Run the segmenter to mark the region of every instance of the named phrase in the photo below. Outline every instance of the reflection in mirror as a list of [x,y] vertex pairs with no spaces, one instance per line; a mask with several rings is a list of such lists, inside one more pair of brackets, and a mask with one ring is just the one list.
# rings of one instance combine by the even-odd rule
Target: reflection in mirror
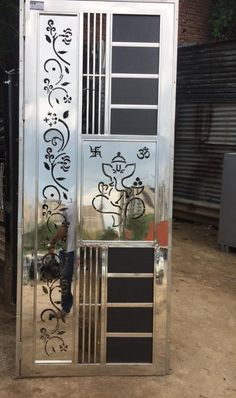
[[152,142],[125,142],[85,141],[84,146],[83,189],[83,223],[82,238],[85,240],[150,240],[154,240],[155,204],[155,180],[156,144]]
[[73,301],[73,294],[74,284],[73,280],[74,264],[74,233],[75,227],[74,223],[75,217],[75,210],[73,204],[67,204],[67,206],[61,207],[58,216],[58,220],[53,222],[48,217],[48,223],[40,223],[38,227],[38,255],[35,267],[35,277],[37,281],[37,315],[39,326],[37,329],[36,338],[41,341],[41,345],[37,343],[37,350],[36,357],[41,359],[53,359],[68,360],[68,351],[72,350]]
[[168,252],[167,249],[162,249],[164,248],[157,247],[155,251],[155,255],[156,273],[156,284],[159,285],[163,285],[166,274],[166,264]]

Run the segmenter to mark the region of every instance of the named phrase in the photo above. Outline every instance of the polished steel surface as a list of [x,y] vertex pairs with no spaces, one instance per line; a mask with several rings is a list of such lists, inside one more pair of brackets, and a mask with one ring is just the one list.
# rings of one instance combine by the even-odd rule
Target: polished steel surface
[[79,342],[78,363],[85,364],[95,364],[100,362],[100,351],[101,329],[101,299],[102,281],[101,276],[102,272],[101,251],[100,247],[96,246],[81,246],[80,250],[83,261],[80,262],[80,271],[79,280],[80,278],[82,288],[80,292],[80,302],[79,331]]
[[[108,2],[44,0],[44,13],[30,9],[28,0],[25,4],[25,14],[22,18],[21,45],[25,49],[24,68],[24,78],[21,82],[21,130],[20,137],[24,138],[20,162],[20,181],[24,182],[19,197],[19,214],[22,214],[23,224],[19,220],[19,251],[17,347],[17,373],[22,376],[39,375],[43,376],[113,374],[167,374],[169,355],[168,348],[172,198],[173,144],[176,59],[177,18],[178,1],[147,2],[132,1],[126,2]],[[112,13],[129,14],[161,15],[160,64],[159,74],[146,76],[159,79],[158,119],[157,135],[150,138],[143,136],[110,136],[111,84],[111,65],[112,43]],[[153,308],[154,319],[153,332],[154,339],[153,350],[153,364],[106,364],[107,307]],[[124,278],[123,274],[108,274],[107,268],[109,247],[155,247],[154,276],[153,280],[154,294],[153,303],[107,303],[107,277]],[[73,207],[73,235],[76,240],[74,270],[71,290],[74,297],[74,306],[68,316],[63,317],[61,305],[60,277],[45,276],[40,269],[54,259],[54,265],[60,266],[59,244],[52,253],[47,246],[63,222],[65,208]],[[84,36],[91,55],[85,62],[91,69],[83,72]],[[153,274],[133,274],[124,275],[129,278],[153,277]],[[91,89],[91,96],[83,95],[84,83]],[[122,74],[123,78],[129,77],[142,78],[146,75],[130,75]],[[87,19],[92,29],[83,30]],[[86,135],[82,133],[84,119]],[[94,48],[99,54],[96,58]],[[133,337],[143,335],[135,333]],[[25,32],[25,47],[23,39]]]
[[82,134],[97,135],[104,134],[104,123],[106,108],[104,103],[105,97],[105,82],[106,70],[105,55],[107,51],[106,48],[106,36],[105,32],[106,24],[106,14],[88,13],[84,13],[84,43],[84,47],[83,88],[83,106]]
[[[77,137],[76,130],[77,86],[73,84],[77,77],[77,16],[69,16],[65,17],[41,15],[39,19],[39,39],[37,91],[39,97],[37,117],[38,134],[37,149],[37,174],[38,178],[37,195],[37,233],[36,240],[37,256],[35,260],[35,266],[34,279],[36,284],[35,289],[35,328],[36,360],[50,359],[55,360],[73,360],[73,308],[68,316],[63,316],[63,302],[70,287],[67,275],[70,261],[64,261],[61,250],[68,251],[74,250],[73,237],[75,227],[72,223],[75,217],[76,153],[76,146]],[[53,254],[48,251],[48,245],[57,233],[63,223],[70,223],[68,230],[68,241],[61,245],[57,245]],[[48,270],[50,266],[57,268],[52,275]],[[71,213],[70,219],[65,215]]]
[[155,185],[156,177],[155,173],[156,161],[156,145],[154,142],[142,141],[137,142],[124,140],[124,141],[105,140],[93,141],[85,140],[83,147],[83,161],[84,165],[83,169],[84,173],[82,181],[83,188],[82,201],[82,212],[83,216],[82,235],[82,240],[92,240],[121,241],[125,240],[138,241],[154,241],[153,228],[155,216],[154,212],[155,204]]

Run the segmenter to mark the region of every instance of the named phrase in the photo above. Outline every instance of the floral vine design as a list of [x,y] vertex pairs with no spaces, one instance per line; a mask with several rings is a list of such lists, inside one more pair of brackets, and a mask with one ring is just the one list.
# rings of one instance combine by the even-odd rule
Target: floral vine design
[[[43,201],[42,210],[42,214],[45,220],[50,235],[57,226],[53,219],[65,222],[63,200],[68,200],[67,173],[69,172],[71,160],[67,152],[67,148],[70,138],[70,131],[68,123],[69,113],[68,106],[72,101],[72,97],[67,89],[70,85],[69,77],[70,73],[70,63],[66,57],[67,53],[66,46],[69,46],[72,40],[72,32],[71,28],[66,28],[59,34],[52,19],[49,19],[47,24],[45,37],[47,44],[51,46],[52,56],[45,61],[43,66],[46,75],[43,81],[43,88],[47,95],[49,110],[44,116],[43,120],[46,126],[44,131],[43,138],[45,144],[44,167],[50,176],[50,183],[43,188],[42,193]],[[43,283],[42,289],[44,294],[48,296],[49,302],[49,307],[43,310],[41,314],[41,321],[46,325],[40,328],[41,339],[44,343],[44,349],[47,356],[57,352],[67,351],[68,347],[64,340],[63,335],[67,332],[61,329],[61,322],[66,323],[61,308],[61,301],[54,301],[55,292],[61,294],[61,291],[63,282],[60,278],[61,261],[58,255],[47,253],[42,260],[42,265],[40,271],[40,277]],[[55,108],[64,104],[66,109],[62,112]]]
[[48,295],[52,307],[43,310],[40,317],[42,322],[47,324],[47,326],[49,321],[51,329],[47,329],[44,327],[40,329],[41,335],[41,339],[44,343],[44,349],[47,356],[50,356],[50,352],[56,353],[59,345],[59,351],[67,351],[68,347],[65,343],[64,339],[61,336],[67,332],[65,330],[61,330],[60,319],[65,323],[65,319],[61,310],[59,306],[62,301],[53,301],[53,294],[55,290],[60,292],[61,288],[60,273],[61,259],[55,254],[46,254],[42,260],[42,265],[40,269],[41,280],[47,285],[42,285],[43,293]]
[[64,77],[64,73],[69,74],[70,72],[69,68],[70,64],[65,58],[67,51],[58,49],[59,43],[63,43],[64,45],[69,46],[72,40],[72,31],[70,28],[64,29],[62,34],[58,34],[55,25],[54,27],[54,22],[51,18],[48,22],[48,25],[46,29],[47,33],[45,36],[47,42],[52,45],[53,53],[54,51],[55,58],[50,58],[45,61],[44,66],[44,70],[48,73],[52,72],[53,76],[53,82],[48,78],[44,78],[44,89],[48,95],[48,101],[51,108],[54,107],[53,103],[59,104],[62,102],[67,103],[71,103],[72,99],[65,87],[71,83],[67,81],[62,81]]

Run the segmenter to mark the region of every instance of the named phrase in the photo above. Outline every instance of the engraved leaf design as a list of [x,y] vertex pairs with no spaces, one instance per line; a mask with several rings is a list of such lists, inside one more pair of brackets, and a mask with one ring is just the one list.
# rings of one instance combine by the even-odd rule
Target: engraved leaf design
[[68,197],[66,193],[63,193],[63,196],[67,201]]
[[58,51],[59,54],[66,54],[68,52],[66,51]]
[[48,289],[44,286],[42,286],[42,289],[45,294],[48,294]]
[[65,72],[69,74],[69,70],[68,67],[65,67]]
[[58,335],[62,335],[66,333],[66,332],[62,330],[63,331],[59,331],[58,334]]
[[65,86],[66,86],[70,84],[69,82],[64,82],[60,85]]
[[66,179],[63,177],[59,177],[58,176],[57,181],[62,181]]
[[48,163],[44,162],[44,165],[47,170],[50,170],[50,165],[49,167]]
[[47,35],[45,35],[46,39],[50,44],[51,42],[51,38]]
[[69,111],[65,111],[63,115],[64,120],[65,119],[68,118],[69,114]]

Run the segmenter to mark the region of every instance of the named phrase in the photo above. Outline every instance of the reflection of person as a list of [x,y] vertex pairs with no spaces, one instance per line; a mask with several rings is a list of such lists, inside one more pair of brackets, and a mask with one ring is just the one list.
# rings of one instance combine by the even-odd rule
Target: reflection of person
[[74,227],[74,206],[68,206],[63,213],[64,221],[51,241],[49,247],[49,252],[52,253],[54,252],[55,246],[58,241],[66,241],[66,252],[62,248],[59,253],[60,261],[60,277],[61,299],[61,304],[62,310],[59,316],[64,317],[69,314],[70,311],[73,304],[73,296],[71,292],[71,286],[73,274],[74,262],[74,233],[73,235]]

